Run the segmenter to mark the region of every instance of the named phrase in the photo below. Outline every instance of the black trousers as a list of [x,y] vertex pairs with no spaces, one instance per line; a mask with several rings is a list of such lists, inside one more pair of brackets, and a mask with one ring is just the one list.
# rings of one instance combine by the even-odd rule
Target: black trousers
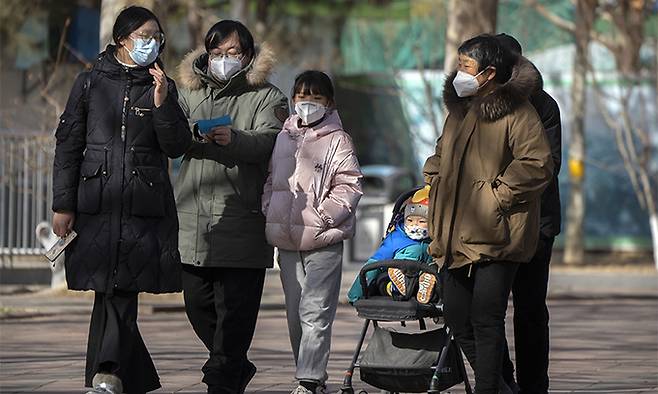
[[505,345],[505,316],[513,279],[519,264],[510,262],[489,262],[469,265],[461,268],[444,270],[443,283],[444,311],[446,322],[453,331],[454,336],[475,372],[475,393],[480,394],[497,394],[501,377],[503,356]]
[[254,334],[265,278],[265,269],[249,269],[209,267],[196,267],[183,264],[183,284],[186,313],[195,332],[209,351],[209,358],[202,368],[203,382],[207,384],[209,393],[241,393],[255,372],[255,366],[248,360],[247,355]]
[[112,294],[107,294],[96,292],[90,325],[86,361],[85,385],[91,388],[94,375],[99,372],[115,374],[121,379],[125,393],[133,394],[144,393],[155,390],[161,387],[156,369],[141,336],[137,325],[138,305],[138,293],[130,292],[116,291]]
[[[549,380],[548,376],[549,358],[549,314],[546,302],[549,274],[549,268],[552,252],[554,237],[549,238],[541,237],[538,246],[536,253],[530,262],[519,266],[512,288],[514,307],[514,333],[517,381],[523,394],[548,394]],[[514,366],[509,357],[507,348],[504,360],[503,376],[508,383],[514,376]]]

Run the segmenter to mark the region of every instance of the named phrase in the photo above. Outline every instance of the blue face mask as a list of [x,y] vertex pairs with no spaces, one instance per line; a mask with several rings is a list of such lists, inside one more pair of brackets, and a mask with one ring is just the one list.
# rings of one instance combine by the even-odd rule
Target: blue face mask
[[147,40],[140,38],[132,39],[133,43],[133,49],[129,53],[130,56],[135,63],[140,66],[147,66],[155,61],[159,54],[159,50],[160,44],[154,39]]

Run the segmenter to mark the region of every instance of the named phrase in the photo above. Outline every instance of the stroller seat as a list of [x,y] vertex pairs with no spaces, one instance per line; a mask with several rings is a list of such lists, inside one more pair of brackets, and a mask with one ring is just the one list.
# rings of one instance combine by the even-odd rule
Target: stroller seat
[[418,275],[422,272],[426,272],[435,276],[438,284],[439,282],[439,275],[435,267],[409,260],[383,260],[378,262],[366,265],[361,270],[359,274],[359,279],[364,290],[364,297],[354,302],[353,306],[356,308],[358,316],[367,319],[378,321],[397,321],[420,320],[426,318],[438,318],[443,316],[443,305],[439,302],[424,304],[419,303],[415,297],[411,297],[407,300],[396,300],[387,296],[370,296],[366,279],[366,273],[375,270],[380,270],[384,271],[389,268],[397,268],[410,275]]
[[417,320],[425,318],[440,318],[443,314],[443,309],[441,304],[436,304],[432,303],[426,304],[420,304],[414,298],[404,301],[398,301],[386,296],[374,296],[370,298],[357,300],[354,304],[358,316],[365,319],[387,322]]

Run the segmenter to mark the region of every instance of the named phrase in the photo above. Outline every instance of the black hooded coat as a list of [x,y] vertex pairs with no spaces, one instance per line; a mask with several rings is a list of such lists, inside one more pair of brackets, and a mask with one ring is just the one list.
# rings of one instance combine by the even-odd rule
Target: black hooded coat
[[181,291],[181,267],[178,249],[178,221],[172,188],[168,174],[168,158],[180,157],[191,145],[191,135],[186,117],[179,106],[177,91],[173,80],[168,79],[168,96],[159,108],[154,107],[154,83],[147,67],[125,67],[114,57],[115,47],[111,45],[99,57],[92,70],[77,77],[56,131],[56,149],[54,163],[53,212],[75,212],[74,230],[79,234],[66,251],[66,275],[69,288],[75,290],[93,290],[109,294],[115,290],[157,293]]

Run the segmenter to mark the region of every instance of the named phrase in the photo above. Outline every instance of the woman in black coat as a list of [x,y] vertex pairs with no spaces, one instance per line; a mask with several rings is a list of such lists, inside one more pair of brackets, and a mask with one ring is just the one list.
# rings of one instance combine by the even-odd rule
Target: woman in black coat
[[166,77],[158,57],[164,45],[164,36],[159,21],[150,10],[134,6],[121,11],[113,27],[114,45],[110,45],[99,56],[92,70],[78,75],[56,132],[56,149],[54,162],[53,229],[62,238],[73,229],[79,235],[66,250],[66,277],[71,290],[94,290],[95,294],[87,351],[86,387],[94,387],[90,393],[143,393],[160,388],[158,375],[137,327],[137,297],[139,292],[161,293],[181,291],[181,264],[177,247],[178,223],[172,188],[168,176],[168,157],[174,158],[183,154],[192,142],[187,119],[177,103],[177,92],[174,82]]

